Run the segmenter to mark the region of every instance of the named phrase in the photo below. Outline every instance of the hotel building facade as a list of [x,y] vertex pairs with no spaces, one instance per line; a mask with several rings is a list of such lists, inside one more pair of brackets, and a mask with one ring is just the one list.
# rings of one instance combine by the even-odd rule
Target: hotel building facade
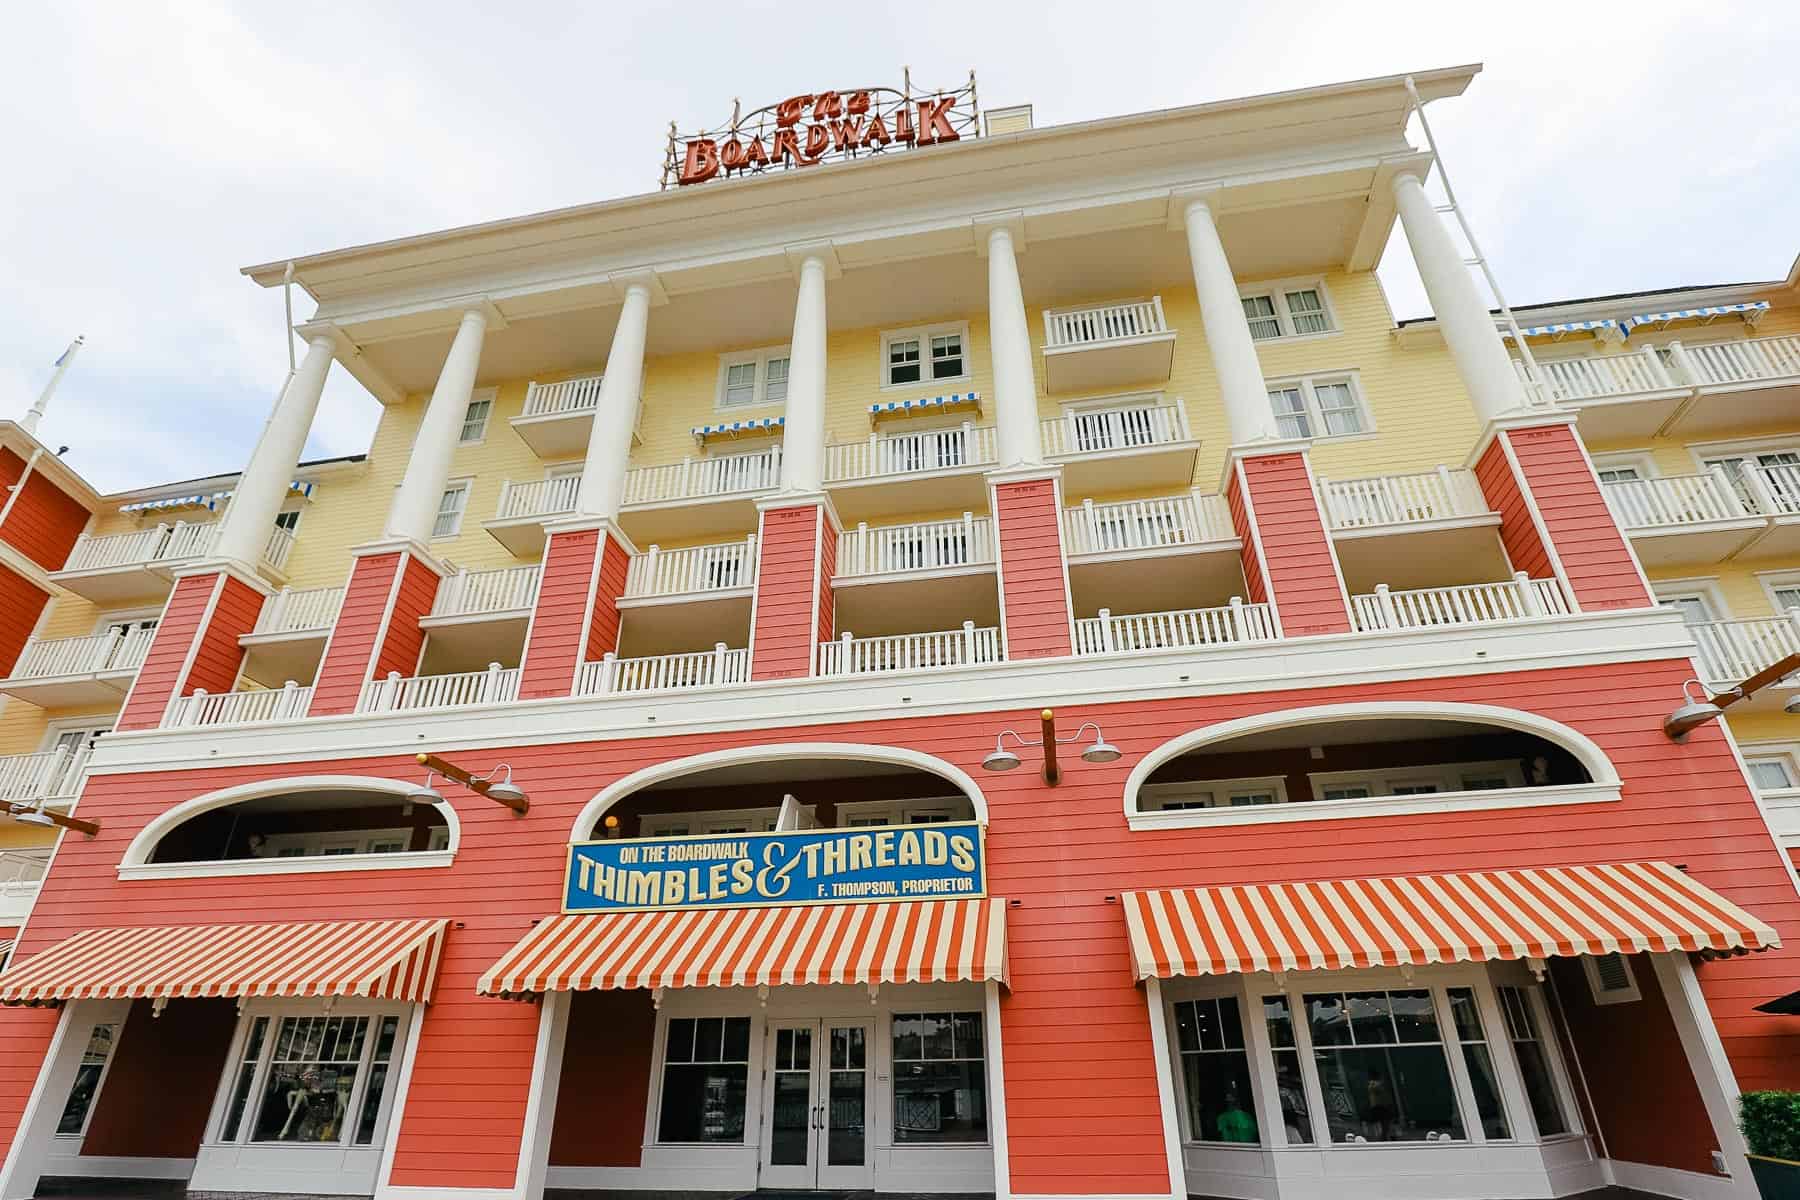
[[[1800,1086],[1800,1019],[1757,1010],[1798,983],[1800,723],[1779,680],[1672,738],[1664,719],[1800,651],[1800,278],[1494,311],[1442,204],[1412,104],[1462,95],[1472,66],[1037,130],[1026,109],[974,114],[974,92],[807,95],[669,156],[674,185],[656,193],[247,268],[257,284],[301,286],[318,305],[242,474],[101,496],[21,424],[0,424],[0,799],[9,966],[0,976],[0,1200],[134,1179],[146,1190],[534,1200],[549,1189],[744,1193],[757,1189],[1114,1197],[1553,1197],[1616,1185],[1702,1200],[1755,1196],[1733,1110],[1740,1090]],[[335,366],[383,405],[367,455],[301,462],[320,393]],[[1435,315],[1396,325],[1373,270],[1398,225]]]

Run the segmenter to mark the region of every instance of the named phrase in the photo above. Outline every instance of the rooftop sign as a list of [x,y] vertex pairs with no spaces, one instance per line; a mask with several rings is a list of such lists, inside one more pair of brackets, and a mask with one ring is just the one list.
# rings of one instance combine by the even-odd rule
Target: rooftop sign
[[744,115],[735,104],[732,121],[716,129],[682,135],[672,121],[662,175],[662,187],[691,185],[717,178],[787,169],[955,141],[978,134],[979,120],[974,72],[966,85],[953,91],[913,92],[908,72],[901,88],[863,88],[799,94]]

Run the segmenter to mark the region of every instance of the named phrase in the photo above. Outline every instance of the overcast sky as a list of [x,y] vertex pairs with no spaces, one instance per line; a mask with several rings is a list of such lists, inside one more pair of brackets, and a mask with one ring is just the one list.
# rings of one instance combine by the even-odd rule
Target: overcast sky
[[[975,67],[984,107],[1031,102],[1040,126],[1479,60],[1486,68],[1465,97],[1436,103],[1430,114],[1456,183],[1513,304],[1677,284],[1780,278],[1800,250],[1800,23],[1786,3],[1632,3],[1567,7],[1554,21],[1532,20],[1532,5],[1291,0],[1276,4],[1213,3],[842,3],[462,3],[158,4],[152,2],[23,4],[9,9],[0,70],[8,176],[0,196],[0,416],[22,416],[71,336],[88,338],[40,433],[100,488],[124,489],[242,467],[285,372],[281,296],[238,276],[241,265],[653,189],[667,124],[716,125],[740,95],[748,108],[799,91],[896,81],[904,63],[922,85],[953,84]],[[378,405],[337,367],[308,452],[325,456],[366,450]],[[1381,268],[1398,316],[1426,310],[1398,231]]]

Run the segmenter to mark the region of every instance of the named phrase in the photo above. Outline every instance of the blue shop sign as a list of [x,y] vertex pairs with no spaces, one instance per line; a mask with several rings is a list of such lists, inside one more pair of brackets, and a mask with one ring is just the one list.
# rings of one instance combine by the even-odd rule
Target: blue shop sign
[[564,899],[564,912],[629,911],[972,898],[986,895],[983,831],[978,821],[904,826],[604,840],[571,844]]

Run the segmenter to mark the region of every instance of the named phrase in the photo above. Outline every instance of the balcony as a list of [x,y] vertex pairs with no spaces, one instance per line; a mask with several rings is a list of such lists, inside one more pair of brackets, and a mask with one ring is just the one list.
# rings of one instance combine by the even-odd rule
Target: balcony
[[1558,582],[1553,579],[1531,579],[1520,571],[1510,581],[1395,591],[1379,584],[1373,593],[1352,595],[1352,605],[1357,630],[1365,632],[1454,627],[1501,623],[1532,618],[1566,615],[1571,611]]
[[713,650],[689,653],[622,658],[610,653],[602,660],[583,663],[577,673],[574,694],[578,696],[649,693],[721,686],[746,682],[749,677],[750,661],[748,648],[731,649],[719,642]]
[[13,925],[22,924],[30,913],[49,865],[49,850],[33,851],[12,850],[0,852],[0,924]]
[[958,426],[901,433],[871,433],[866,439],[828,444],[825,453],[825,480],[842,519],[847,522],[871,520],[930,509],[980,509],[987,505],[987,487],[982,473],[998,460],[995,428],[965,421]]
[[73,751],[60,747],[48,752],[0,757],[0,801],[23,802],[72,800],[79,790],[89,753],[86,747]]
[[588,444],[601,388],[602,375],[597,373],[547,384],[530,381],[521,414],[510,421],[512,428],[541,459],[560,459],[583,453]]
[[546,521],[570,515],[574,509],[581,476],[577,473],[528,482],[503,481],[494,519],[484,523],[484,528],[514,555],[523,558],[541,557],[547,536],[543,527]]
[[1732,556],[1766,531],[1767,521],[1748,507],[1720,467],[1706,473],[1656,477],[1604,483],[1603,494],[1615,520],[1631,539],[1641,561],[1647,565],[1665,565],[1684,562],[1719,562]]
[[310,680],[315,673],[326,642],[342,604],[346,588],[339,586],[297,590],[281,589],[265,602],[252,631],[238,638],[245,653],[243,675],[267,687],[276,687],[289,680]]
[[[62,569],[49,575],[54,581],[97,604],[107,605],[165,599],[171,590],[175,570],[210,554],[219,530],[218,522],[195,524],[180,522],[133,532],[95,537],[84,535],[78,539]],[[285,579],[285,567],[295,539],[289,531],[272,529],[259,568],[262,574],[278,582]]]
[[667,549],[654,544],[631,559],[619,607],[624,614],[622,643],[636,653],[649,653],[658,657],[717,642],[721,635],[747,641],[757,565],[757,537],[752,533],[737,541]]
[[1089,392],[1106,388],[1167,381],[1171,372],[1175,334],[1166,324],[1159,295],[1146,300],[1044,312],[1045,338],[1043,352],[1047,393],[1054,395]]
[[878,526],[861,523],[839,535],[834,580],[837,625],[882,634],[902,633],[920,627],[951,627],[971,617],[998,625],[999,613],[992,520],[965,512],[960,519]]
[[124,697],[154,638],[154,628],[112,632],[91,636],[28,642],[9,677],[0,682],[0,691],[34,705],[52,707],[116,703]]
[[1080,655],[1126,654],[1151,651],[1188,650],[1209,646],[1273,640],[1276,636],[1273,612],[1268,603],[1245,603],[1235,596],[1227,606],[1124,614],[1115,614],[1104,608],[1094,617],[1076,620],[1076,653]]
[[168,729],[298,720],[306,717],[314,689],[289,680],[283,687],[211,694],[201,689],[187,696],[172,698],[161,722],[161,728]]
[[540,564],[480,571],[460,570],[440,581],[430,613],[419,622],[429,636],[425,662],[432,672],[486,662],[506,650],[516,654],[522,652],[526,630],[533,610],[542,573]]
[[1157,488],[1184,488],[1192,486],[1197,444],[1191,437],[1182,403],[1120,402],[1102,406],[1073,409],[1041,423],[1041,445],[1047,459],[1064,464],[1064,492],[1077,495]]
[[[1319,505],[1336,548],[1346,582],[1351,591],[1372,589],[1377,582],[1403,586],[1427,583],[1471,583],[1504,574],[1508,567],[1496,532],[1501,518],[1491,511],[1474,472],[1440,466],[1430,472],[1349,479],[1316,479]],[[1451,563],[1460,578],[1445,579],[1442,568]]]
[[496,662],[483,671],[405,677],[395,672],[380,680],[372,680],[364,684],[356,709],[357,713],[368,713],[448,708],[511,702],[519,697],[520,668],[503,668]]
[[[1696,657],[1702,681],[1716,691],[1732,686],[1789,655],[1800,651],[1800,609],[1784,615],[1764,618],[1699,622],[1687,626],[1697,645]],[[1730,711],[1780,711],[1783,702],[1800,688],[1800,673],[1796,673],[1744,700]]]
[[631,469],[625,477],[621,523],[626,533],[638,545],[740,533],[757,527],[756,498],[780,486],[781,447],[778,443],[756,451],[686,459],[678,463]]
[[998,627],[977,627],[973,621],[965,621],[960,629],[889,636],[859,638],[847,631],[834,641],[819,643],[817,675],[828,677],[910,672],[989,664],[1001,661],[1003,651]]
[[1104,604],[1146,610],[1176,610],[1198,598],[1244,592],[1240,547],[1224,497],[1188,491],[1176,495],[1106,503],[1085,499],[1080,506],[1064,509],[1061,519],[1063,546],[1068,559],[1071,590],[1077,612],[1093,612]]

